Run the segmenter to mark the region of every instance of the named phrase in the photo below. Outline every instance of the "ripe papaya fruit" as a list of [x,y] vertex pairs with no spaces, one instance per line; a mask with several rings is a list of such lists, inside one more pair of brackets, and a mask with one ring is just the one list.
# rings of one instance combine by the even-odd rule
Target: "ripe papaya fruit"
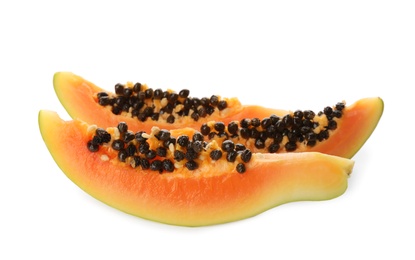
[[148,131],[131,130],[129,123],[119,122],[111,127],[95,125],[76,119],[69,121],[62,120],[57,113],[42,109],[37,117],[42,137],[47,147],[57,164],[67,176],[71,180],[83,190],[100,201],[127,213],[151,220],[174,225],[191,226],[199,226],[219,224],[248,218],[284,203],[307,200],[325,200],[335,198],[345,192],[348,179],[355,162],[348,159],[316,152],[298,153],[261,153],[253,152],[244,145],[228,140],[220,143],[218,134],[207,141],[199,131],[192,128],[185,128],[169,130],[154,126]]
[[299,110],[291,111],[264,107],[256,105],[244,105],[236,98],[223,98],[217,95],[200,98],[190,96],[189,90],[184,89],[177,92],[170,90],[152,89],[145,84],[128,82],[124,84],[117,83],[113,92],[106,91],[81,77],[69,72],[59,72],[54,75],[53,83],[55,91],[60,101],[72,118],[77,118],[89,123],[98,125],[105,128],[115,125],[121,121],[126,122],[131,130],[138,131],[150,131],[153,126],[157,126],[162,129],[169,129],[190,127],[196,129],[210,139],[218,135],[224,141],[229,139],[242,144],[249,148],[254,152],[269,153],[302,152],[319,152],[342,157],[351,158],[363,145],[375,129],[382,115],[384,104],[380,97],[364,98],[350,105],[340,102],[332,106],[327,106],[317,113],[310,110]]

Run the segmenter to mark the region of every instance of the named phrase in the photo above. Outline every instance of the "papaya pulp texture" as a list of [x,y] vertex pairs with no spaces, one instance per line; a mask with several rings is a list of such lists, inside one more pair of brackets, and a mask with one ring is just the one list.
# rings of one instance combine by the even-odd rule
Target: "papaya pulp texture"
[[[111,110],[98,104],[97,97],[97,93],[105,92],[103,89],[75,74],[68,72],[59,72],[54,75],[53,81],[55,90],[59,99],[71,117],[80,119],[91,124],[95,124],[105,128],[116,125],[121,121],[125,122],[129,125],[129,129],[136,131],[140,130],[149,131],[155,125],[163,129],[172,129],[190,127],[199,130],[202,124],[212,121],[222,122],[226,124],[232,121],[239,120],[246,118],[265,118],[271,115],[283,116],[293,112],[289,111],[263,107],[254,105],[242,105],[237,98],[227,98],[227,108],[216,112],[209,116],[201,118],[196,121],[188,116],[177,118],[173,124],[168,123],[164,120],[154,121],[150,119],[143,122],[129,115],[121,114],[117,115],[111,112]],[[295,152],[306,152],[313,151],[348,158],[352,158],[363,145],[370,136],[376,127],[383,112],[384,103],[382,99],[378,97],[372,98],[364,98],[357,101],[349,106],[346,106],[342,112],[342,117],[337,120],[337,128],[329,131],[329,138],[323,142],[319,142],[313,146],[308,146],[303,143],[299,143]],[[286,152],[283,148],[277,152]]]
[[[109,148],[102,147],[96,152],[89,152],[86,144],[91,138],[90,125],[80,120],[64,121],[54,112],[41,110],[38,117],[41,134],[46,145],[57,164],[68,177],[83,190],[102,202],[127,213],[155,221],[169,224],[187,226],[202,226],[229,222],[247,218],[258,214],[276,206],[289,202],[310,200],[311,201],[332,199],[344,193],[347,187],[348,178],[354,164],[352,160],[316,152],[304,153],[286,153],[282,154],[254,153],[243,174],[237,172],[232,164],[223,159],[213,163],[206,159],[198,169],[191,171],[183,167],[172,172],[160,174],[155,171],[133,168],[113,157]],[[171,135],[177,135],[188,130],[179,129]]]

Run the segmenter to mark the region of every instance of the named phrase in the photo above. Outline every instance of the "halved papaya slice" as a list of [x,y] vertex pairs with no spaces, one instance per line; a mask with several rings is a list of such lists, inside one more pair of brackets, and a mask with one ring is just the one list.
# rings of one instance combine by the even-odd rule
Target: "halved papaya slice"
[[191,128],[168,130],[154,127],[148,132],[130,130],[128,124],[121,122],[112,127],[102,128],[79,120],[63,121],[56,112],[41,110],[38,119],[41,134],[46,145],[57,164],[67,176],[71,180],[83,190],[102,202],[127,213],[155,221],[174,225],[191,226],[202,226],[229,222],[248,218],[282,204],[297,201],[311,201],[332,199],[344,193],[347,188],[347,181],[354,165],[352,160],[316,152],[275,154],[267,153],[255,153],[237,143],[227,143],[219,145],[216,137],[206,142],[199,132]]
[[343,157],[350,158],[358,151],[370,136],[376,127],[383,112],[383,101],[380,97],[362,99],[349,106],[342,102],[326,107],[319,112],[304,110],[291,111],[268,108],[252,105],[242,105],[237,98],[224,98],[214,95],[203,98],[193,98],[189,96],[189,91],[185,89],[177,92],[170,90],[152,89],[144,84],[128,82],[124,84],[115,84],[115,93],[106,91],[81,77],[69,72],[59,72],[54,75],[54,87],[59,99],[71,117],[80,119],[86,122],[106,127],[114,125],[121,121],[126,122],[132,130],[139,130],[150,131],[154,125],[164,129],[191,127],[201,132],[208,138],[217,135],[221,136],[223,140],[232,139],[243,144],[255,152],[277,153],[314,151]]

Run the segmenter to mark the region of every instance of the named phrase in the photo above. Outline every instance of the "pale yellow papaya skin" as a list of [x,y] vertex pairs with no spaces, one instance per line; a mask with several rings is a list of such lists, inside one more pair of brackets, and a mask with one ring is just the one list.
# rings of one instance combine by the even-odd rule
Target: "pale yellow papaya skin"
[[[213,162],[205,160],[197,170],[190,171],[183,167],[171,173],[160,174],[150,170],[134,169],[112,157],[110,149],[101,147],[98,151],[93,153],[88,150],[86,144],[91,137],[88,124],[80,120],[64,121],[55,112],[43,110],[39,112],[38,120],[41,134],[46,145],[56,163],[69,179],[90,195],[114,208],[142,218],[173,225],[188,226],[203,226],[231,222],[251,217],[282,204],[297,201],[312,201],[333,199],[344,193],[347,188],[348,179],[354,165],[352,160],[316,152],[275,154],[253,154],[251,161],[246,164],[247,170],[242,174],[235,171],[235,165],[224,160]],[[174,135],[180,134],[182,130],[175,130]],[[182,132],[194,131],[187,129]]]
[[[260,119],[274,115],[283,116],[291,112],[287,110],[268,108],[256,105],[242,105],[237,98],[231,98],[227,99],[229,108],[222,111],[218,111],[210,117],[200,118],[197,122],[187,117],[181,118],[177,118],[174,124],[170,124],[164,121],[155,121],[149,120],[142,122],[137,119],[129,116],[113,114],[110,110],[98,104],[96,94],[105,90],[79,76],[69,72],[59,72],[54,75],[53,80],[55,91],[60,101],[72,118],[77,118],[89,123],[98,125],[104,128],[115,125],[122,121],[126,122],[131,130],[136,131],[140,130],[149,131],[155,125],[164,129],[172,129],[190,127],[199,130],[202,124],[211,121],[220,121],[226,124],[232,121],[255,117]],[[376,127],[382,115],[384,107],[383,99],[377,97],[363,98],[348,106],[344,109],[342,118],[336,120],[338,125],[336,130],[329,130],[330,138],[311,147],[301,142],[295,152],[303,152],[314,151],[347,158],[352,158],[364,144],[370,136]],[[258,150],[252,145],[248,147],[256,152],[265,152],[262,150]],[[286,149],[280,149],[278,153],[284,153]]]

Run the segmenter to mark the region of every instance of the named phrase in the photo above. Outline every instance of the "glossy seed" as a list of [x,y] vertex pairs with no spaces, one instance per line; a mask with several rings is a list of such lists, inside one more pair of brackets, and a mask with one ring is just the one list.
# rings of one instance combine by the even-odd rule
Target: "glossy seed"
[[240,122],[240,126],[243,128],[248,128],[250,125],[250,119],[246,118],[242,119]]
[[211,151],[210,154],[210,158],[213,160],[219,160],[222,156],[222,151],[218,149]]
[[242,128],[240,131],[240,133],[241,137],[245,139],[249,139],[250,137],[250,130],[247,128]]
[[98,93],[97,94],[97,98],[106,97],[108,97],[108,93],[104,92],[100,92]]
[[271,124],[271,119],[269,118],[264,118],[260,121],[262,122],[260,123],[262,128],[264,129],[268,128]]
[[337,122],[333,120],[330,120],[328,123],[328,124],[327,128],[331,130],[335,130],[337,127]]
[[134,92],[137,93],[141,91],[141,88],[142,84],[138,82],[134,84],[133,89]]
[[150,147],[150,146],[147,142],[144,142],[140,143],[138,147],[138,151],[142,154],[146,154],[148,151]]
[[177,142],[180,146],[185,147],[186,147],[189,141],[189,137],[185,135],[182,135],[177,138]]
[[306,133],[305,136],[306,141],[310,142],[311,141],[316,141],[317,137],[317,135],[313,132],[308,132],[310,133]]
[[123,137],[124,142],[128,143],[129,142],[135,139],[135,134],[129,131],[125,133],[124,134],[124,139]]
[[101,145],[103,143],[101,138],[99,136],[95,135],[92,139],[92,143],[94,144]]
[[199,117],[202,117],[203,118],[207,116],[207,111],[205,107],[200,107],[197,111],[199,115]]
[[203,125],[202,123],[201,130],[201,134],[206,136],[207,135],[210,133],[211,129],[205,122]]
[[122,110],[120,107],[114,106],[113,106],[111,110],[113,114],[117,115],[121,114]]
[[252,157],[252,153],[251,151],[247,149],[248,150],[244,150],[241,154],[241,157],[242,161],[246,163],[250,161]]
[[142,169],[146,170],[144,169],[148,169],[150,168],[150,164],[149,160],[145,158],[141,158],[141,162],[140,164],[142,168]]
[[196,112],[194,112],[191,114],[191,118],[196,121],[198,121],[200,117],[198,113],[199,112],[194,111]]
[[87,147],[90,152],[95,152],[99,150],[99,145],[92,142],[94,141],[91,140],[87,142]]
[[236,144],[235,145],[235,150],[238,151],[242,151],[246,149],[245,145],[238,143]]
[[153,114],[154,110],[152,107],[147,107],[143,110],[143,114],[147,117],[149,117]]
[[251,125],[254,127],[259,127],[261,123],[260,119],[258,118],[252,118],[251,121]]
[[186,168],[190,170],[194,170],[198,168],[198,163],[192,160],[193,161],[187,161],[185,164]]
[[225,140],[222,144],[221,148],[222,148],[223,151],[228,152],[229,152],[234,150],[235,146],[233,142],[234,141],[229,140]]
[[123,149],[119,151],[118,154],[118,158],[121,162],[125,162],[128,156],[127,151]]
[[210,99],[210,104],[213,106],[217,106],[219,102],[219,97],[215,95],[212,95]]
[[255,141],[255,146],[257,149],[261,149],[265,148],[265,141],[263,139],[259,138],[258,137]]
[[302,113],[304,114],[304,118],[307,119],[311,120],[315,117],[315,113],[313,111],[309,110],[306,110]]
[[195,141],[203,141],[204,139],[203,135],[199,132],[195,132],[193,135],[192,140]]
[[293,118],[292,116],[288,114],[289,115],[285,115],[282,119],[282,122],[284,122],[287,128],[291,127],[293,123]]
[[284,123],[281,119],[280,121],[276,122],[275,126],[277,131],[280,132],[282,132],[286,127],[285,121]]
[[210,105],[206,107],[206,112],[208,115],[212,115],[213,114],[215,110],[213,106]]
[[238,153],[235,151],[230,151],[229,153],[228,151],[226,158],[228,162],[234,162],[236,160]]
[[113,141],[111,146],[114,150],[119,151],[125,148],[124,147],[125,144],[123,140],[118,139]]
[[107,96],[101,96],[103,97],[99,97],[98,102],[101,106],[106,106],[111,104],[111,98],[110,98]]
[[276,133],[274,137],[274,142],[279,143],[281,143],[283,138],[283,135],[280,133]]
[[161,129],[155,136],[158,140],[165,141],[169,139],[170,139],[171,135],[170,131],[163,129]]
[[176,143],[176,139],[173,137],[171,137],[171,138],[163,142],[163,146],[166,148],[170,148],[171,144],[172,145],[174,146]]
[[280,146],[280,144],[279,143],[274,141],[273,144],[272,142],[268,148],[269,153],[275,153],[279,150]]
[[193,98],[192,101],[192,105],[194,109],[197,109],[201,104],[201,102],[199,98]]
[[342,116],[342,115],[341,111],[337,110],[335,110],[332,112],[332,116],[337,118],[341,118]]
[[143,131],[140,131],[135,134],[135,138],[138,142],[142,143],[140,142],[144,142],[148,139],[142,136],[142,134],[146,132]]
[[256,128],[252,128],[250,129],[249,130],[249,137],[255,139],[260,137],[260,133]]
[[121,95],[123,94],[124,86],[123,84],[119,83],[118,83],[114,86],[115,92],[117,95]]
[[328,139],[329,135],[329,132],[326,130],[321,131],[318,135],[318,140],[321,141],[325,139]]
[[162,170],[163,165],[162,162],[163,161],[157,160],[153,160],[150,164],[150,169],[154,171],[158,171]]
[[103,143],[106,143],[110,142],[111,138],[111,135],[105,130],[101,128],[97,128],[96,131],[96,135],[98,135],[101,139]]
[[153,96],[153,89],[151,88],[149,88],[145,90],[145,98],[148,99],[152,98]]
[[183,160],[185,157],[185,153],[179,150],[175,150],[174,153],[174,159],[179,162]]
[[294,116],[299,118],[303,118],[304,115],[302,111],[301,110],[297,110],[293,113],[294,115]]
[[173,162],[172,162],[168,159],[164,159],[162,162],[163,171],[164,170],[169,172],[173,172],[174,170],[174,166]]
[[223,101],[219,101],[217,106],[220,111],[225,109],[227,106],[227,102],[222,100]]
[[331,115],[333,111],[332,107],[328,107],[330,106],[324,108],[324,114],[327,114],[325,115],[330,116]]
[[133,94],[133,90],[130,88],[124,88],[123,93],[124,96],[127,97],[131,96]]
[[337,103],[335,107],[336,107],[337,110],[341,111],[345,108],[345,104],[342,102],[338,102],[340,103]]
[[166,123],[173,124],[175,122],[175,118],[174,115],[169,115],[166,120],[168,122]]
[[198,153],[191,148],[189,150],[188,148],[185,154],[185,158],[189,161],[197,159],[199,155],[198,154]]
[[294,142],[296,142],[298,138],[296,134],[294,132],[290,132],[286,135],[289,141],[290,142],[296,143]]
[[241,173],[245,173],[246,171],[246,169],[245,164],[241,163],[238,163],[236,167],[237,172],[243,174]]
[[179,92],[179,97],[183,98],[187,98],[189,96],[190,92],[188,89],[184,89]]
[[133,144],[132,143],[128,145],[126,149],[127,155],[129,156],[133,156],[137,151],[137,147]]
[[231,121],[228,125],[228,132],[232,135],[237,134],[238,130],[238,126],[237,122],[232,121],[232,123]]
[[273,125],[277,123],[280,119],[277,115],[271,115],[270,118],[272,126]]
[[163,90],[159,88],[157,89],[155,89],[153,93],[153,99],[157,100],[161,100],[161,99],[163,95]]
[[123,96],[118,96],[117,98],[116,96],[115,103],[118,107],[122,107],[126,102],[127,99]]
[[139,156],[133,156],[131,160],[130,165],[134,168],[135,168],[141,165],[141,160]]
[[170,93],[170,94],[167,99],[170,104],[174,105],[175,103],[178,99],[179,95],[176,93]]
[[167,148],[161,146],[156,149],[156,154],[161,157],[166,157],[167,153]]
[[199,152],[203,151],[203,145],[202,141],[194,141],[192,144],[192,149],[197,153],[201,153]]
[[301,127],[302,125],[302,120],[303,122],[302,118],[295,116],[293,118],[293,125],[296,127]]
[[267,137],[273,137],[275,134],[277,130],[276,126],[274,125],[270,125],[265,129],[265,133],[267,134]]
[[285,149],[290,152],[291,151],[292,151],[296,150],[297,146],[295,142],[287,142],[285,145]]
[[145,155],[146,158],[150,160],[155,158],[157,154],[155,150],[151,149],[150,150],[149,149]]

